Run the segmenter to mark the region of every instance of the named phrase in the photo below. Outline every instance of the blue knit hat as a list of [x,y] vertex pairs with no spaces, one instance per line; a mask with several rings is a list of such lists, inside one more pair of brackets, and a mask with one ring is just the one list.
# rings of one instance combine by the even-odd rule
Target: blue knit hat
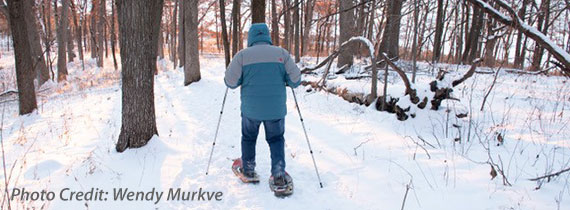
[[265,42],[271,44],[272,44],[271,38],[269,32],[268,26],[264,23],[254,23],[256,24],[252,24],[249,30],[248,35],[248,45],[246,46],[251,47],[254,43],[261,42]]

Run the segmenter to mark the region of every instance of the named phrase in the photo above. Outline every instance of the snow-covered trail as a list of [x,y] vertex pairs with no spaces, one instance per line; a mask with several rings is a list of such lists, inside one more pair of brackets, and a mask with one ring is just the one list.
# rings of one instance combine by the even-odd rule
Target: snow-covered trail
[[[406,136],[425,128],[433,117],[440,116],[442,112],[425,112],[423,116],[403,122],[397,121],[394,115],[376,111],[373,107],[366,107],[348,103],[336,96],[320,92],[306,92],[304,87],[297,88],[296,92],[324,186],[320,189],[291,92],[288,88],[288,111],[285,128],[287,170],[294,178],[295,192],[292,196],[282,199],[274,197],[267,185],[270,172],[269,152],[262,127],[257,144],[257,170],[263,182],[256,185],[242,184],[232,173],[230,167],[233,159],[240,156],[240,126],[239,89],[229,91],[209,176],[205,172],[225,88],[223,81],[224,64],[221,58],[204,56],[201,61],[203,80],[186,87],[182,86],[183,74],[180,69],[171,70],[169,62],[159,62],[160,74],[155,77],[155,102],[159,136],[155,137],[142,149],[129,149],[123,153],[114,152],[114,144],[120,131],[121,92],[117,82],[43,97],[39,112],[28,116],[17,117],[17,103],[10,103],[6,108],[3,136],[7,153],[6,160],[9,169],[16,162],[10,187],[24,187],[29,190],[49,190],[58,191],[63,188],[82,190],[97,188],[109,191],[109,201],[55,201],[15,202],[17,207],[38,207],[44,205],[53,209],[183,209],[187,208],[210,209],[400,209],[408,186],[410,187],[404,209],[553,209],[557,205],[552,200],[558,189],[546,184],[540,191],[533,191],[533,182],[520,182],[512,187],[505,187],[499,178],[489,182],[489,165],[475,163],[452,150],[427,148],[427,153]],[[180,188],[185,191],[219,191],[224,192],[222,201],[166,201],[164,197],[157,205],[152,201],[112,201],[113,188],[128,188],[135,191],[167,191],[171,188]],[[570,206],[567,198],[560,206]]]

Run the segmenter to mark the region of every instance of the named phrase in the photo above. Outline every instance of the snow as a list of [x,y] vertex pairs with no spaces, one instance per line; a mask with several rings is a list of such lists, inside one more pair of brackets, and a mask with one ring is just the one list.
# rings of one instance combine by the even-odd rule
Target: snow
[[550,46],[568,62],[570,63],[570,55],[567,51],[563,50],[560,46],[556,44],[550,39],[541,32],[539,31],[535,28],[531,26],[530,26],[522,21],[519,21],[519,22],[523,28],[538,36],[539,38],[545,42]]
[[[493,7],[489,5],[489,4],[485,2],[480,0],[475,0],[480,4],[481,4],[484,8],[489,10],[498,15],[503,19],[510,21],[512,21],[512,18],[508,16],[505,15],[497,10]],[[508,5],[507,3],[506,5]]]
[[[147,146],[118,153],[113,149],[121,127],[121,96],[119,71],[112,69],[112,60],[105,60],[105,68],[96,69],[94,60],[87,60],[84,72],[79,62],[69,63],[70,75],[67,83],[57,84],[40,94],[38,112],[25,116],[18,116],[18,104],[14,101],[3,102],[4,117],[2,133],[8,173],[13,168],[9,189],[24,187],[28,190],[49,190],[58,192],[64,188],[87,191],[96,188],[112,192],[113,188],[125,188],[136,191],[167,191],[171,188],[189,191],[203,190],[224,192],[221,201],[145,201],[113,201],[110,195],[108,201],[12,201],[13,210],[28,207],[55,209],[134,209],[376,209],[400,209],[407,185],[411,184],[404,209],[563,209],[569,207],[568,172],[535,190],[538,184],[527,180],[568,166],[569,154],[568,132],[570,89],[565,78],[558,77],[500,74],[483,112],[478,111],[483,97],[494,76],[477,74],[457,87],[453,95],[462,101],[445,101],[439,111],[412,109],[418,116],[400,123],[393,114],[376,111],[373,106],[367,107],[348,103],[334,95],[323,92],[307,91],[307,87],[297,88],[296,92],[324,187],[320,189],[291,93],[287,90],[286,143],[287,169],[295,181],[295,194],[285,199],[274,198],[266,183],[270,173],[269,150],[261,129],[257,149],[257,170],[263,182],[256,185],[241,184],[231,171],[232,159],[240,156],[240,103],[239,90],[229,91],[209,175],[204,175],[225,88],[223,81],[224,65],[222,55],[202,55],[201,60],[202,81],[183,87],[183,69],[172,69],[172,64],[166,60],[159,61],[155,87],[156,116],[159,135],[152,138]],[[340,76],[326,83],[356,91],[369,91],[370,79],[347,80]],[[485,148],[491,148],[489,153],[495,162],[501,161],[512,187],[504,186],[500,175],[491,181],[489,164],[480,164],[489,159]],[[419,96],[430,96],[428,84],[435,76],[419,72],[416,85]],[[398,76],[390,73],[388,91],[391,96],[403,96],[404,87]],[[445,78],[459,78],[469,66],[440,65],[450,72]],[[3,55],[0,76],[12,74],[14,62]],[[496,146],[495,132],[503,133],[505,140],[502,145]],[[470,117],[457,119],[452,116],[469,111]],[[428,69],[427,64],[419,63],[419,69]],[[402,98],[400,103],[409,105],[409,99]],[[459,143],[452,140],[458,136],[462,138]],[[470,141],[466,140],[470,125]],[[423,144],[420,137],[430,144]]]
[[370,40],[364,37],[360,36],[354,36],[356,37],[352,37],[348,40],[342,43],[342,45],[346,44],[348,42],[355,40],[359,40],[367,45],[369,51],[372,58],[376,55],[375,54],[374,46]]

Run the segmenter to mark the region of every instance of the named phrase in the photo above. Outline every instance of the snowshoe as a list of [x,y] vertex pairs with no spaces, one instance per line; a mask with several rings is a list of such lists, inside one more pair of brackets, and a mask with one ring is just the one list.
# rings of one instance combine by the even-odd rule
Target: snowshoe
[[259,183],[259,178],[257,174],[258,173],[253,172],[245,174],[243,172],[242,162],[241,158],[237,158],[239,159],[235,159],[232,165],[232,170],[234,173],[242,182],[247,183]]
[[285,171],[285,176],[281,177],[275,177],[271,176],[269,179],[269,186],[272,191],[273,191],[275,196],[279,197],[283,197],[288,196],[292,194],[294,189],[292,177],[286,172]]

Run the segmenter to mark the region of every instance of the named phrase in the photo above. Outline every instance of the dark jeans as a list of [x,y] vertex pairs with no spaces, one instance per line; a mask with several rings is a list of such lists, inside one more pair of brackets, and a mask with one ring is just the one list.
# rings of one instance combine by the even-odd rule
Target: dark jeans
[[256,165],[255,160],[255,147],[260,125],[262,123],[264,124],[266,139],[269,145],[271,156],[271,172],[274,177],[285,175],[284,136],[284,119],[272,120],[257,120],[248,118],[242,115],[242,136],[241,145],[242,157],[244,172],[253,171]]

